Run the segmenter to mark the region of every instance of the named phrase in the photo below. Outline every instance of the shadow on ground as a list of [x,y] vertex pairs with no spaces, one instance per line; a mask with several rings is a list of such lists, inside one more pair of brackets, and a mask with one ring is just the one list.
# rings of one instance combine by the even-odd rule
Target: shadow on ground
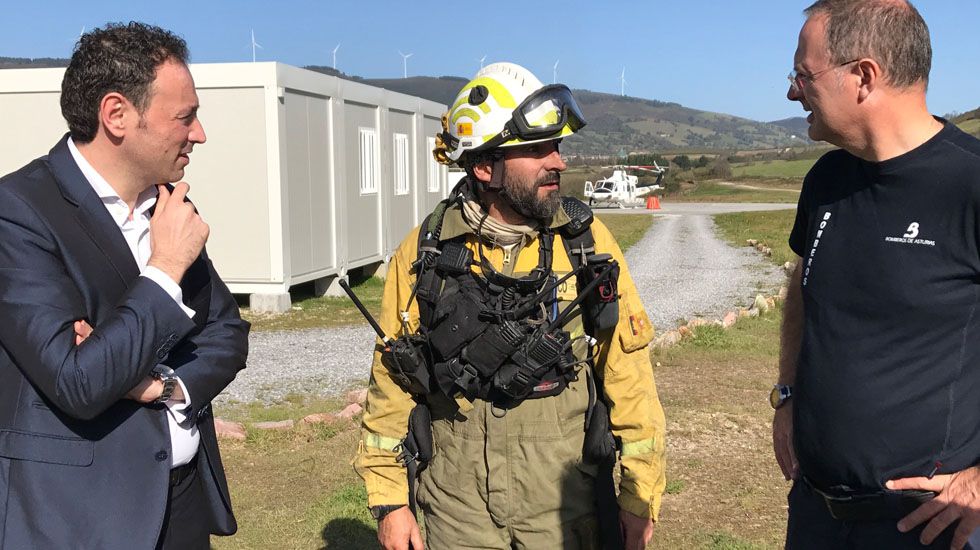
[[362,522],[355,519],[345,518],[339,518],[330,521],[323,529],[322,534],[324,545],[321,550],[373,550],[378,548],[377,535],[376,531],[368,527]]

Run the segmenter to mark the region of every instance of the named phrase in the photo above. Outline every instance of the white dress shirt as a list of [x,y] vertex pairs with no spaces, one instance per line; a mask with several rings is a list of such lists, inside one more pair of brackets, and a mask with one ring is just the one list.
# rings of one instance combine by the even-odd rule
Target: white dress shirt
[[[151,253],[150,240],[150,208],[156,203],[158,192],[156,186],[152,186],[139,195],[133,210],[122,200],[108,182],[89,164],[69,137],[67,142],[70,153],[84,176],[97,194],[120,230],[143,276],[153,281],[169,294],[189,317],[193,317],[194,311],[183,304],[182,291],[178,283],[160,270],[147,264]],[[196,423],[192,421],[188,422],[184,411],[191,405],[191,397],[186,387],[178,378],[185,400],[180,402],[173,400],[165,402],[171,439],[171,468],[189,463],[196,455],[200,439]]]

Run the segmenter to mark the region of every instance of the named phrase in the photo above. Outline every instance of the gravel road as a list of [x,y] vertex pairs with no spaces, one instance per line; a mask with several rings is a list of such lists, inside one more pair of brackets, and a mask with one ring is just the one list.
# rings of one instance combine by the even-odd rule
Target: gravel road
[[[733,248],[716,237],[711,215],[728,211],[762,210],[792,207],[796,205],[712,204],[674,204],[663,207],[650,231],[626,255],[629,267],[651,319],[658,330],[675,327],[678,320],[698,316],[720,318],[726,310],[738,305],[747,305],[758,291],[774,292],[784,280],[782,272],[749,247]],[[367,381],[374,333],[365,325],[353,327],[275,332],[260,332],[251,334],[248,368],[216,399],[220,402],[261,400],[274,402],[291,393],[335,395]]]
[[627,251],[626,259],[652,322],[659,331],[675,327],[680,320],[698,316],[721,318],[726,311],[737,305],[749,305],[757,292],[775,293],[784,280],[783,272],[750,247],[734,248],[716,237],[714,222],[709,214],[667,214],[659,216],[649,232],[636,244]]

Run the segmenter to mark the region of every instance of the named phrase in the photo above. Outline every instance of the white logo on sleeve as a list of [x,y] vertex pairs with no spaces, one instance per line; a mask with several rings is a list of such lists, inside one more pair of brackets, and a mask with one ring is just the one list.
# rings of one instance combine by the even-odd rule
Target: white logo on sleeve
[[907,232],[903,236],[903,238],[910,239],[914,239],[918,236],[919,232],[919,222],[912,222],[908,227]]
[[911,222],[908,226],[904,234],[900,237],[885,237],[885,241],[891,243],[918,245],[935,246],[936,244],[934,240],[919,238],[920,230],[920,222]]

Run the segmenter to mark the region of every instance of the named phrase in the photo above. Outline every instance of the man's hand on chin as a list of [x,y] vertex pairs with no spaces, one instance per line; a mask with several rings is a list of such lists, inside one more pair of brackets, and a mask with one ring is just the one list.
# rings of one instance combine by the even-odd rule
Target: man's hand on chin
[[931,478],[923,477],[904,478],[888,481],[885,486],[891,490],[915,490],[932,491],[938,494],[935,498],[921,505],[914,511],[899,521],[898,526],[899,531],[907,532],[919,525],[928,522],[922,532],[920,539],[921,544],[929,544],[947,528],[957,522],[950,549],[957,550],[963,549],[974,530],[980,527],[980,466],[974,466],[953,474],[937,475]]
[[652,538],[654,529],[654,521],[650,518],[637,516],[624,510],[620,510],[620,526],[622,531],[625,550],[643,550]]

